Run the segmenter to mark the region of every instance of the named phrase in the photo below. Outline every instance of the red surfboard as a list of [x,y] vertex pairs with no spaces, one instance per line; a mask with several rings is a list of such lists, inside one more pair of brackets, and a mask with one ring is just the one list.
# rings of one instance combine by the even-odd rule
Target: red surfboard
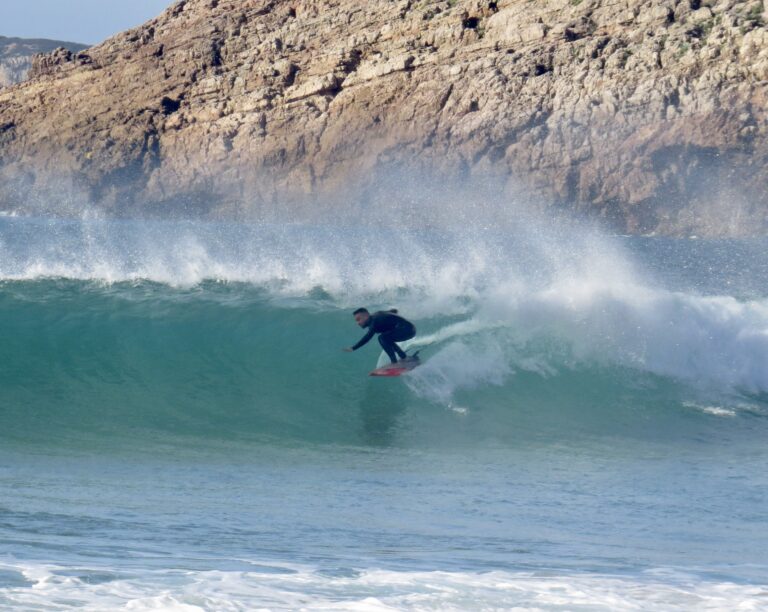
[[406,357],[406,359],[376,369],[370,372],[369,376],[386,377],[393,377],[400,376],[412,370],[421,363],[417,353],[412,356]]

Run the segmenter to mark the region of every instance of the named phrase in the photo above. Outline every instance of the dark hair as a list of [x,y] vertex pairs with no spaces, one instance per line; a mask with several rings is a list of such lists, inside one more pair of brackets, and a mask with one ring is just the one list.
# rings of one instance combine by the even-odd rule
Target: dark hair
[[361,313],[369,314],[369,311],[365,308],[362,307],[357,309],[353,312],[353,317],[354,315],[363,314]]

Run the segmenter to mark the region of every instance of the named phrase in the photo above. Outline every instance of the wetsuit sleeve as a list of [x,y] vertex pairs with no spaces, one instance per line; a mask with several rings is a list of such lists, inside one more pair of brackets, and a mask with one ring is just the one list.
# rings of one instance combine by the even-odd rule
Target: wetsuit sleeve
[[363,346],[371,340],[375,333],[372,325],[365,335],[365,336],[352,347],[352,350],[356,350]]

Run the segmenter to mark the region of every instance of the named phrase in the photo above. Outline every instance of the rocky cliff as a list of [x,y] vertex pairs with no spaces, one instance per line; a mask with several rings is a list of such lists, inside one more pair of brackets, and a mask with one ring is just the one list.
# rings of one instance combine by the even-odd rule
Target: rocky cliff
[[31,39],[9,38],[0,36],[0,87],[6,87],[24,80],[32,64],[33,55],[44,53],[49,53],[60,47],[75,52],[85,49],[87,45],[43,39]]
[[524,192],[545,204],[603,217],[621,231],[721,235],[765,232],[768,227],[768,16],[761,1],[719,0],[369,0],[181,0],[158,18],[81,53],[59,51],[36,59],[29,82],[0,92],[0,204],[6,208],[29,206],[30,193],[46,199],[63,188],[81,190],[92,204],[120,213],[171,211],[181,204],[211,213],[258,214],[271,208],[311,207],[344,189],[362,193],[382,175],[402,169],[450,182],[503,181],[509,191]]

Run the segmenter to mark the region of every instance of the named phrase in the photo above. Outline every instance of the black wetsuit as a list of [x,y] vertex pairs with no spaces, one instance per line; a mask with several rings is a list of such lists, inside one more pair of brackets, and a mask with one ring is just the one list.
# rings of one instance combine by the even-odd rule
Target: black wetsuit
[[396,311],[381,311],[373,313],[365,326],[368,330],[364,337],[356,344],[351,349],[356,350],[369,342],[376,333],[380,334],[379,341],[382,347],[389,357],[392,363],[397,363],[397,355],[403,360],[406,356],[405,352],[395,343],[413,338],[416,334],[416,329],[413,324],[397,314]]

